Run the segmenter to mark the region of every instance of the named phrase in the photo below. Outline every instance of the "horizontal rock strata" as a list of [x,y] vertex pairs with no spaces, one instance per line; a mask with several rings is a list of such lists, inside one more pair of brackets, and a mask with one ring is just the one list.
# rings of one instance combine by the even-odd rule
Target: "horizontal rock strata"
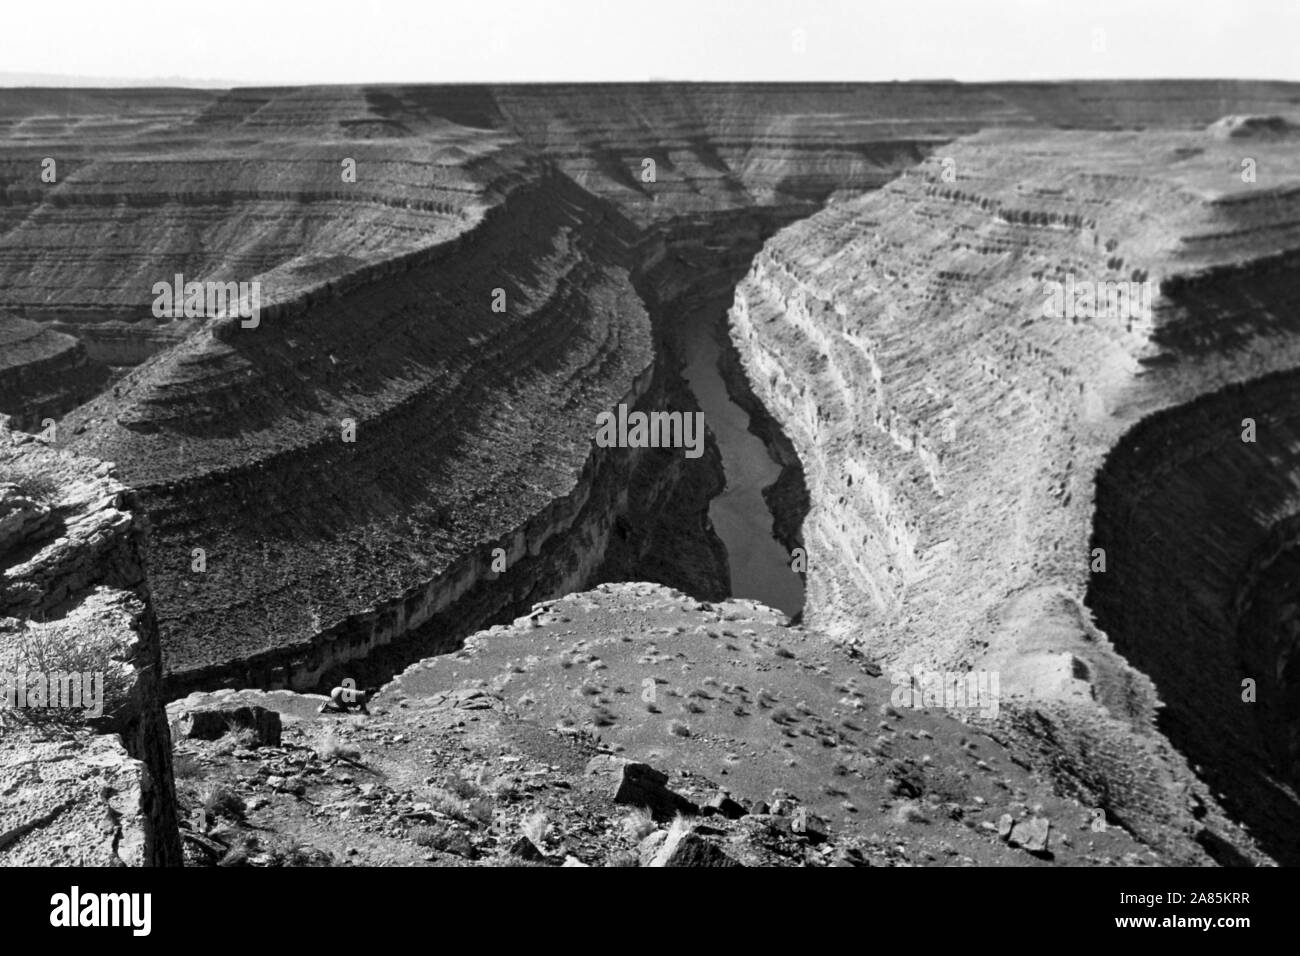
[[[1289,264],[1300,245],[1300,192],[1294,140],[1230,141],[1203,131],[1186,133],[1050,134],[991,131],[963,140],[875,194],[833,206],[770,241],[737,291],[732,334],[760,397],[789,433],[804,463],[814,506],[803,528],[809,556],[808,623],[870,647],[896,666],[1000,668],[1004,693],[1051,707],[1102,707],[1109,716],[1149,737],[1163,703],[1162,730],[1205,774],[1275,853],[1292,858],[1296,803],[1282,785],[1286,764],[1257,759],[1285,749],[1281,728],[1241,700],[1241,679],[1265,673],[1274,700],[1287,694],[1284,668],[1292,646],[1283,606],[1270,611],[1272,637],[1238,633],[1261,577],[1290,546],[1290,520],[1296,512],[1290,403],[1300,353]],[[1048,282],[1150,282],[1150,311],[1052,314]],[[1258,421],[1258,442],[1241,441],[1246,417]],[[1241,176],[1245,156],[1265,171],[1253,182]]]

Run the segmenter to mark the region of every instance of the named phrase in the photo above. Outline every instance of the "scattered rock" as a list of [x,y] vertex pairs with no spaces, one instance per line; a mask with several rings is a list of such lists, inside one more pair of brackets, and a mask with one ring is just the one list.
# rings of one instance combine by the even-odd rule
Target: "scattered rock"
[[814,815],[809,813],[802,807],[790,817],[790,829],[793,834],[806,838],[814,847],[827,841],[829,837],[824,822]]
[[[617,769],[617,787],[613,798],[615,803],[646,808],[657,822],[667,822],[678,814],[697,815],[700,809],[693,803],[667,787],[668,776],[644,763],[624,762]],[[610,761],[611,765],[616,765],[618,761]]]
[[1000,837],[1005,840],[1010,836],[1015,822],[1009,813],[1001,816],[998,821],[997,826],[997,832]]
[[747,815],[748,812],[744,806],[724,792],[718,792],[702,808],[703,815],[709,815],[713,813],[717,813],[730,820],[734,820]]
[[675,828],[666,834],[663,843],[649,863],[650,867],[737,867],[742,865],[730,857],[716,845],[688,829]]
[[829,866],[834,867],[864,867],[871,866],[858,849],[851,847],[845,847],[836,851]]
[[1009,833],[1008,841],[1011,845],[1021,847],[1032,853],[1039,854],[1047,852],[1050,832],[1050,821],[1043,817],[1034,817],[1015,824]]
[[547,859],[546,855],[526,836],[521,835],[507,850],[509,855],[528,861],[541,862]]

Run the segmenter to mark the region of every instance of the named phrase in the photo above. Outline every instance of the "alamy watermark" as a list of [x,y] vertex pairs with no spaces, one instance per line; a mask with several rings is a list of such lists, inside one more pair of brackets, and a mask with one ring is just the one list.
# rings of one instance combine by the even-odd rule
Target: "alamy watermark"
[[1139,319],[1150,322],[1152,310],[1152,292],[1150,280],[1136,281],[1076,281],[1074,274],[1068,273],[1065,282],[1046,281],[1042,290],[1046,297],[1041,314],[1047,318],[1066,318],[1109,319],[1120,321]]
[[703,413],[628,411],[627,404],[619,404],[617,413],[608,411],[599,413],[596,418],[598,429],[596,440],[598,447],[663,448],[686,448],[686,458],[699,458],[703,454],[705,426]]
[[917,665],[911,674],[900,670],[890,678],[894,686],[890,702],[896,708],[910,707],[916,709],[931,708],[951,710],[978,710],[981,717],[996,718],[999,712],[1000,688],[1000,675],[998,671],[977,670],[965,672],[926,671]]
[[85,672],[61,671],[18,673],[0,671],[0,707],[24,710],[46,709],[85,710],[84,716],[95,718],[102,716],[104,709],[105,676],[103,672]]
[[259,280],[239,282],[200,281],[185,281],[183,274],[177,273],[172,283],[160,280],[151,288],[155,297],[152,309],[155,318],[208,318],[239,317],[243,328],[256,328],[260,323],[261,292]]

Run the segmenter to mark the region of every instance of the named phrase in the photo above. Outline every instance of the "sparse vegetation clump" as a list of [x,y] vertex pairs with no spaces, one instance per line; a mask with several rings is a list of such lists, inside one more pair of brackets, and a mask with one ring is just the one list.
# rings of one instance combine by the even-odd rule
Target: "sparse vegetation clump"
[[33,462],[22,460],[8,462],[4,468],[3,479],[0,483],[14,486],[18,494],[38,504],[49,506],[54,505],[60,498],[62,494],[58,481],[53,476]]
[[449,853],[472,859],[475,851],[472,843],[464,832],[443,823],[417,827],[412,832],[412,838],[417,845],[429,848],[440,852]]
[[315,751],[319,759],[323,761],[341,760],[354,761],[360,759],[360,752],[358,748],[341,743],[335,732],[331,727],[324,735],[316,746]]
[[[129,662],[114,655],[123,653],[121,644],[81,633],[76,628],[53,625],[24,626],[0,655],[0,670],[27,675],[41,675],[48,683],[46,705],[29,706],[3,709],[5,716],[25,724],[37,726],[53,725],[67,729],[78,727],[102,716],[111,721],[129,700],[134,686],[134,672]],[[79,702],[80,706],[54,706],[71,700]]]
[[894,810],[894,818],[899,824],[912,823],[930,823],[929,819],[918,804],[913,801],[904,801],[896,806]]
[[207,786],[201,793],[200,799],[204,812],[208,819],[213,820],[223,816],[235,820],[242,820],[246,811],[246,805],[243,799],[231,789],[218,784]]
[[539,811],[526,818],[521,825],[521,832],[535,845],[540,848],[545,846],[545,842],[550,830],[550,825],[546,814]]
[[258,737],[256,731],[249,727],[243,726],[233,721],[228,723],[226,732],[222,737],[215,750],[216,754],[225,755],[230,754],[238,750],[247,750],[258,746]]
[[295,841],[282,850],[274,852],[269,865],[288,867],[327,867],[335,865],[334,857],[328,852],[300,841]]
[[637,808],[628,814],[621,822],[621,826],[623,833],[628,839],[638,843],[655,830],[656,826],[651,813],[643,808]]
[[436,811],[473,826],[485,826],[491,823],[494,815],[494,805],[489,793],[477,784],[462,777],[447,777],[442,787],[434,788],[428,795],[428,801]]

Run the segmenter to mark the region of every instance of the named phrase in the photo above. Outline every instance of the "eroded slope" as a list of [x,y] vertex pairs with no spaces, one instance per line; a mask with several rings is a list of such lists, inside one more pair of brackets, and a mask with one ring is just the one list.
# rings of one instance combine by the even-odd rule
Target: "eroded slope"
[[[1101,709],[1141,747],[1163,698],[1169,709],[1160,726],[1281,858],[1294,858],[1295,803],[1279,764],[1266,759],[1256,711],[1241,700],[1241,680],[1274,668],[1266,642],[1236,633],[1248,580],[1280,550],[1278,525],[1296,513],[1292,370],[1300,360],[1293,299],[1300,232],[1300,182],[1295,139],[1270,135],[1243,139],[1203,133],[1052,134],[989,132],[966,139],[875,194],[832,207],[770,242],[739,289],[732,315],[735,340],[762,398],[786,428],[804,461],[814,505],[803,532],[809,548],[809,621],[903,666],[990,667],[1002,671],[1004,692],[1066,714]],[[1046,282],[1151,282],[1154,308],[1134,314],[1045,315]],[[1258,443],[1241,441],[1245,416],[1258,421]],[[1252,160],[1258,178],[1243,182],[1243,158]]]

